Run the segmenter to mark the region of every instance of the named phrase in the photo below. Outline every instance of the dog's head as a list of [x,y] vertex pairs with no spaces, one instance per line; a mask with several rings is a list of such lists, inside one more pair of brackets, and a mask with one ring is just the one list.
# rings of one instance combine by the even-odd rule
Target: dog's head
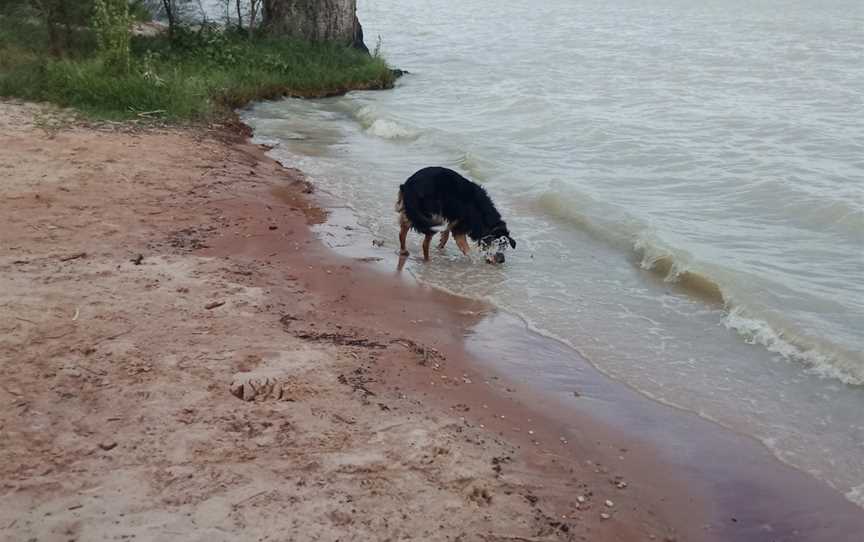
[[516,242],[512,238],[505,222],[501,221],[488,231],[488,233],[481,238],[479,242],[481,249],[487,252],[487,262],[492,263],[501,263],[505,262],[504,253],[508,244],[514,249],[516,248]]
[[480,244],[485,250],[497,242],[504,242],[509,244],[511,248],[516,249],[516,243],[510,235],[510,234],[505,221],[500,221],[487,232],[480,240]]

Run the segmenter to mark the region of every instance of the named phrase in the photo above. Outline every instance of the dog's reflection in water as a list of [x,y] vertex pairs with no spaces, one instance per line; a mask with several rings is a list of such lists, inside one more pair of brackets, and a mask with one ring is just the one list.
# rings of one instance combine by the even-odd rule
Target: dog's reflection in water
[[487,252],[493,244],[498,249],[493,253],[487,254],[486,261],[490,263],[503,263],[505,259],[503,252],[507,245],[515,249],[516,243],[489,196],[483,188],[452,170],[441,167],[427,167],[416,172],[400,187],[396,205],[400,223],[400,270],[408,253],[406,246],[407,233],[411,228],[424,235],[423,248],[424,260],[429,261],[429,246],[434,235],[440,233],[438,248],[443,250],[452,235],[461,252],[467,256],[470,250],[469,238]]

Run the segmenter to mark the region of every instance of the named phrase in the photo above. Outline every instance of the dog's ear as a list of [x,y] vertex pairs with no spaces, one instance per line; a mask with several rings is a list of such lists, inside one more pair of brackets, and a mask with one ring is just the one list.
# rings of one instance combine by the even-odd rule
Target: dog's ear
[[512,249],[515,249],[516,247],[516,241],[511,237],[508,235],[507,234],[507,238]]

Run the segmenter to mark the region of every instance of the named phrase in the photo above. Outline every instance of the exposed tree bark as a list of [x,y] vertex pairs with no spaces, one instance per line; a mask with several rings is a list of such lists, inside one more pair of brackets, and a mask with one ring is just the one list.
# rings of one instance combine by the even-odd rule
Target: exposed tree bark
[[368,52],[362,37],[362,28],[356,15],[356,0],[264,0],[263,6],[264,26],[270,34],[291,36],[318,42],[328,41],[348,44]]
[[173,38],[175,26],[176,26],[176,15],[174,2],[171,0],[162,0],[163,7],[169,24],[168,33],[169,31],[169,38]]
[[250,8],[249,14],[250,12],[249,28],[248,28],[250,37],[252,36],[256,29],[255,27],[257,19],[259,15],[259,11],[261,8],[261,0],[249,0]]

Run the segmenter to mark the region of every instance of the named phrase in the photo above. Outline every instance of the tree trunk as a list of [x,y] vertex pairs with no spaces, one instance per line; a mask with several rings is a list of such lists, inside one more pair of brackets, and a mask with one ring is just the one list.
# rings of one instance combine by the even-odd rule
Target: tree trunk
[[328,41],[348,44],[367,52],[369,51],[363,43],[362,28],[356,16],[356,0],[264,0],[263,8],[264,26],[270,34],[291,36],[318,42]]
[[61,10],[65,10],[65,5],[55,0],[37,0],[33,3],[38,9],[47,29],[49,50],[52,55],[56,57],[62,57],[66,49],[61,28],[64,22],[67,30],[66,37],[68,41],[70,27],[67,20],[60,16]]
[[250,16],[248,32],[251,39],[256,29],[255,28],[256,22],[259,15],[259,11],[261,7],[261,0],[250,0]]
[[174,35],[174,31],[176,23],[176,14],[174,10],[174,4],[172,0],[162,0],[162,2],[169,25],[168,29],[169,39],[173,39]]

